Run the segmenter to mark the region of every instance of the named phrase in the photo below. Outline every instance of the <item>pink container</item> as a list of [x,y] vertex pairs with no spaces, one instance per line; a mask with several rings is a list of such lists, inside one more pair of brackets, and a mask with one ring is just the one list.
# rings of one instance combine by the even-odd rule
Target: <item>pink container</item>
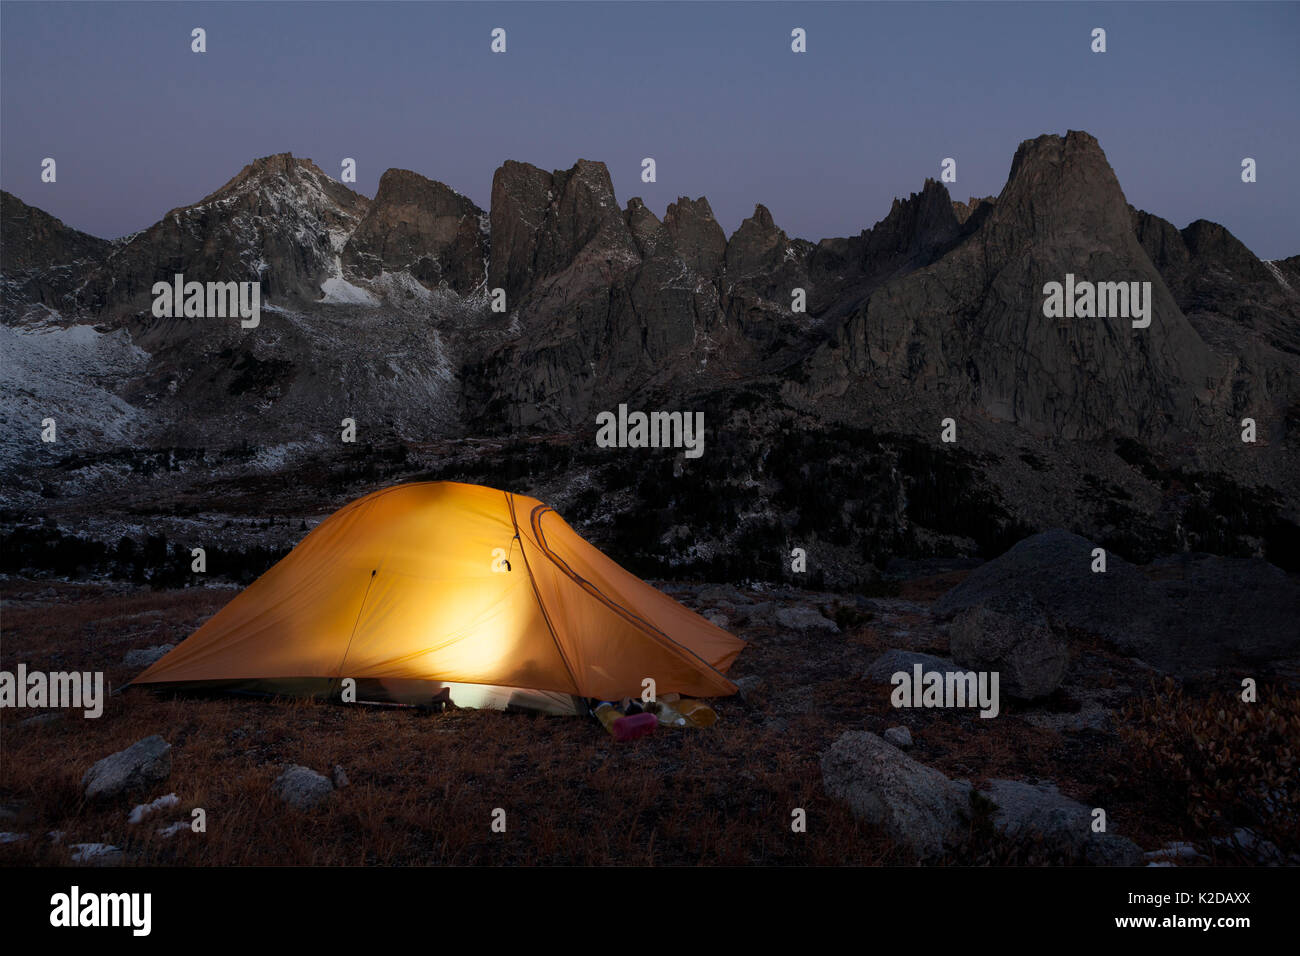
[[657,717],[650,713],[641,713],[633,715],[621,717],[613,722],[613,733],[616,740],[621,741],[633,740],[651,733],[655,730],[658,723]]

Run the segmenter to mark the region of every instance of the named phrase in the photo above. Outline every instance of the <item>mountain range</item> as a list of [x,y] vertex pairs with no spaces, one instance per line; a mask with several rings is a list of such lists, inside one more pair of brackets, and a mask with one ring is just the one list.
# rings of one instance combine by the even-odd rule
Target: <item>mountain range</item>
[[[704,198],[680,198],[659,218],[637,197],[618,203],[606,165],[585,159],[556,172],[509,160],[495,172],[488,211],[446,185],[408,170],[388,169],[371,200],[286,152],[253,161],[220,189],[133,235],[110,241],[80,233],[9,193],[0,193],[0,339],[3,349],[0,461],[12,522],[53,511],[80,529],[97,520],[68,498],[175,513],[178,497],[220,499],[227,482],[332,459],[343,418],[353,418],[367,448],[402,448],[392,475],[444,473],[475,443],[559,442],[570,448],[562,461],[545,452],[525,473],[615,535],[614,503],[637,514],[654,507],[690,529],[646,548],[667,564],[722,561],[737,549],[810,537],[827,543],[835,578],[861,580],[854,568],[900,552],[922,555],[984,552],[1023,532],[1059,525],[1126,547],[1246,553],[1300,568],[1300,257],[1262,262],[1222,226],[1201,219],[1182,228],[1130,205],[1096,138],[1077,130],[1022,142],[999,195],[958,201],[932,179],[857,236],[810,241],[787,236],[762,204],[728,237]],[[589,478],[619,464],[591,449],[596,413],[619,407],[706,411],[712,463],[667,462],[671,477],[695,467],[699,484],[678,501],[644,485],[649,475]],[[229,319],[154,318],[151,287],[178,274],[199,282],[261,281],[262,318],[255,330]],[[1045,318],[1043,288],[1068,276],[1151,285],[1151,325],[1138,329],[1125,317]],[[171,449],[201,449],[174,495],[151,504],[126,457]],[[43,446],[38,435],[45,417],[58,421],[59,443]],[[1241,441],[1244,418],[1256,421],[1257,441]],[[956,442],[939,441],[946,418],[956,424]],[[577,503],[594,486],[608,502]]]

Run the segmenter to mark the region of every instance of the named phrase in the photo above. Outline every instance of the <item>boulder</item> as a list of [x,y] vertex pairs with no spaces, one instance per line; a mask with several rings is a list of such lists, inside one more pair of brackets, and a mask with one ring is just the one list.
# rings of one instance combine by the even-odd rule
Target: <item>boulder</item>
[[1014,697],[1033,699],[1049,695],[1059,687],[1068,663],[1067,643],[1054,631],[1041,607],[1030,596],[1021,594],[1007,601],[977,605],[957,614],[950,627],[950,653],[955,661],[972,669],[999,672],[1001,688]]
[[767,681],[761,675],[749,675],[732,679],[737,686],[740,695],[743,700],[752,695],[760,695],[765,693],[768,689]]
[[934,607],[937,614],[953,616],[984,604],[1017,616],[1027,625],[1041,626],[1041,617],[1032,604],[1011,602],[1012,596],[1028,595],[1055,628],[1075,628],[1102,637],[1123,652],[1173,674],[1194,673],[1229,665],[1238,659],[1261,660],[1300,654],[1300,588],[1282,571],[1264,560],[1189,554],[1157,561],[1144,570],[1109,552],[1106,572],[1091,571],[1093,542],[1059,528],[1029,537],[979,568],[938,600]]
[[698,591],[697,597],[700,602],[707,604],[723,603],[732,605],[753,603],[751,598],[742,593],[739,589],[731,585],[723,584],[707,586]]
[[171,746],[158,735],[152,735],[123,750],[104,758],[93,765],[83,776],[81,784],[88,799],[107,798],[134,791],[146,789],[163,781],[169,776],[171,768]]
[[1020,781],[994,779],[989,782],[989,790],[980,793],[995,805],[994,826],[1010,838],[1027,839],[1040,835],[1048,846],[1067,856],[1095,865],[1134,866],[1142,862],[1142,849],[1130,840],[1115,834],[1092,832],[1092,810],[1080,802],[1062,795],[1052,783],[1032,784]]
[[929,654],[899,649],[891,649],[882,654],[869,664],[863,675],[864,679],[885,683],[889,683],[895,673],[902,672],[911,677],[915,664],[921,664],[923,673],[934,671],[943,673],[962,670],[950,660]]
[[895,841],[908,847],[920,858],[938,856],[962,825],[968,805],[969,788],[950,780],[940,771],[924,766],[875,734],[861,731],[849,731],[840,736],[821,757],[823,785],[828,794],[847,803],[857,817],[879,826]]

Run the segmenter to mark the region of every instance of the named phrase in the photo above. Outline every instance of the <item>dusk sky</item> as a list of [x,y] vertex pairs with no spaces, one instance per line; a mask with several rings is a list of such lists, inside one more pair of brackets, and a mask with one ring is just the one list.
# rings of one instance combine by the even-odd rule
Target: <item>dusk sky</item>
[[[1300,4],[1290,3],[832,3],[48,3],[5,2],[0,8],[0,186],[79,229],[107,238],[134,232],[219,187],[255,157],[285,150],[312,159],[336,179],[344,156],[358,160],[358,190],[372,197],[383,170],[399,166],[445,182],[487,209],[493,172],[507,158],[557,170],[582,157],[608,163],[621,204],[638,194],[658,216],[678,195],[706,196],[728,234],[762,201],[789,234],[812,239],[855,234],[885,216],[893,198],[918,190],[948,156],[959,163],[954,199],[999,193],[1019,142],[1042,133],[1084,129],[1098,137],[1131,203],[1184,226],[1198,217],[1222,223],[1264,259],[1300,255]],[[1108,31],[1108,53],[1090,53],[1090,31],[1099,25]],[[47,155],[58,161],[58,184],[40,182],[40,162]],[[1258,183],[1242,184],[1239,164],[1246,155],[1258,161]],[[658,183],[640,182],[640,161],[648,155],[657,161]],[[490,30],[508,30],[508,53],[489,52]],[[790,30],[808,30],[808,54],[790,52]],[[190,29],[207,30],[207,54],[190,52]]]

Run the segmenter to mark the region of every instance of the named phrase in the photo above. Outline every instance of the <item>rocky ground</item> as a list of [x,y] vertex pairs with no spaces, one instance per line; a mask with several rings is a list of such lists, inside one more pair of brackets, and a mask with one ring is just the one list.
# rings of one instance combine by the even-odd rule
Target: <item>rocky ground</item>
[[[1099,637],[1045,623],[1042,640],[1059,639],[1063,657],[1002,647],[1004,669],[1059,671],[1055,687],[1031,701],[1003,695],[998,717],[986,720],[972,710],[893,708],[889,675],[920,660],[927,669],[954,667],[953,617],[943,611],[974,577],[967,569],[894,580],[887,596],[866,597],[782,587],[653,583],[750,641],[730,673],[742,692],[715,702],[721,719],[709,730],[661,731],[640,741],[617,745],[595,721],[470,710],[441,713],[294,701],[160,696],[133,688],[112,697],[98,720],[3,711],[3,767],[0,771],[0,862],[29,864],[488,863],[982,863],[1177,864],[1297,862],[1295,768],[1276,767],[1270,812],[1252,814],[1250,792],[1260,781],[1232,763],[1219,768],[1229,793],[1208,792],[1194,773],[1178,782],[1177,736],[1138,737],[1189,702],[1232,708],[1239,676],[1233,665],[1173,678]],[[235,594],[234,587],[155,589],[120,583],[77,584],[8,578],[4,583],[5,657],[38,669],[96,668],[119,688],[165,645],[180,641]],[[1229,717],[1220,734],[1251,758],[1276,764],[1300,728],[1294,693],[1299,671],[1288,661],[1251,667],[1261,691],[1250,717]],[[1236,736],[1259,714],[1254,752]],[[196,807],[205,811],[206,833],[186,828]],[[506,810],[506,833],[489,829],[497,808]],[[1096,807],[1106,811],[1105,833],[1090,828]],[[806,811],[806,833],[791,830],[796,809]]]

